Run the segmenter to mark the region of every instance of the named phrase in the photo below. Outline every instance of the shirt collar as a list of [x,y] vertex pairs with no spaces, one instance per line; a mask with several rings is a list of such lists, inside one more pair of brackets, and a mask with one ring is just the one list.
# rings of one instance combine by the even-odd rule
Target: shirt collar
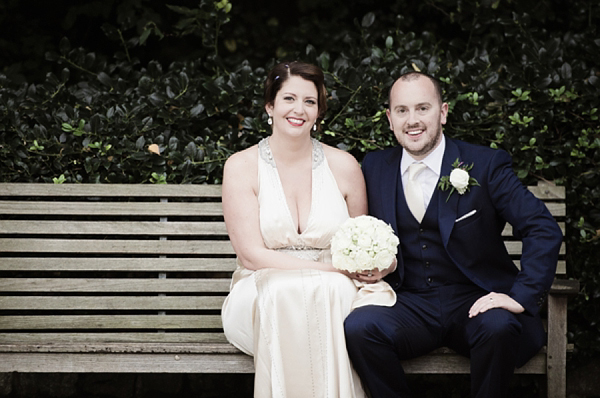
[[420,162],[424,164],[438,176],[438,178],[441,173],[441,169],[443,157],[445,149],[445,136],[446,135],[442,134],[442,138],[440,143],[427,157],[420,161],[415,160],[403,147],[402,153],[403,151],[400,167],[400,171],[403,176],[407,169],[411,164]]

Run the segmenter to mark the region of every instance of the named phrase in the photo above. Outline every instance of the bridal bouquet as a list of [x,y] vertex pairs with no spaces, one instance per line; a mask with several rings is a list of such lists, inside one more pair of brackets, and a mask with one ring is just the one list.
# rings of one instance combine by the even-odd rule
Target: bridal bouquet
[[357,272],[378,269],[384,269],[390,266],[397,253],[397,247],[400,241],[390,226],[381,220],[371,216],[364,215],[354,218],[350,218],[343,223],[332,238],[331,243],[332,263],[335,268],[351,272]]

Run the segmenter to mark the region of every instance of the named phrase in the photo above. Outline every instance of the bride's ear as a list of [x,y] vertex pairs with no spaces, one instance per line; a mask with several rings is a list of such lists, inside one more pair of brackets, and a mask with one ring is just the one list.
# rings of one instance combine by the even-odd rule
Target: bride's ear
[[266,112],[271,116],[273,112],[273,105],[271,104],[266,104],[265,107]]

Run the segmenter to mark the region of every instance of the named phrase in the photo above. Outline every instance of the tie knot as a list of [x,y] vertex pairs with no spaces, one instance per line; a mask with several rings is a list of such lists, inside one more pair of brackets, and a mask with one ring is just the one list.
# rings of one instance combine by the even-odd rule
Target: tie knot
[[409,175],[408,176],[410,180],[414,180],[418,174],[422,171],[427,167],[425,164],[421,163],[412,163],[408,168]]

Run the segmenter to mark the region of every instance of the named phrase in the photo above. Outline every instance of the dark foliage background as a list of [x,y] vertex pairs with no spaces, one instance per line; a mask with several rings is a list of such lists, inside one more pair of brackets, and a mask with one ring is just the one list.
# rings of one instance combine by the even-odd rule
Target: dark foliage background
[[[44,2],[4,0],[0,5],[0,182],[106,183],[220,183],[224,160],[232,153],[255,143],[268,133],[262,99],[262,84],[269,67],[281,59],[300,59],[320,65],[326,73],[329,109],[319,139],[353,153],[360,160],[365,151],[395,145],[385,115],[387,92],[395,77],[407,70],[420,69],[445,81],[445,95],[452,111],[445,131],[453,137],[505,149],[513,155],[515,170],[524,182],[531,185],[542,178],[566,186],[568,204],[567,233],[569,277],[581,279],[583,292],[571,303],[569,334],[576,347],[570,366],[577,367],[600,353],[600,271],[600,164],[600,125],[598,121],[600,100],[600,4],[594,0],[465,0],[387,1],[298,0],[294,2],[205,0],[197,1],[119,0],[91,1],[57,0]],[[149,152],[149,145],[156,144],[161,154]]]

